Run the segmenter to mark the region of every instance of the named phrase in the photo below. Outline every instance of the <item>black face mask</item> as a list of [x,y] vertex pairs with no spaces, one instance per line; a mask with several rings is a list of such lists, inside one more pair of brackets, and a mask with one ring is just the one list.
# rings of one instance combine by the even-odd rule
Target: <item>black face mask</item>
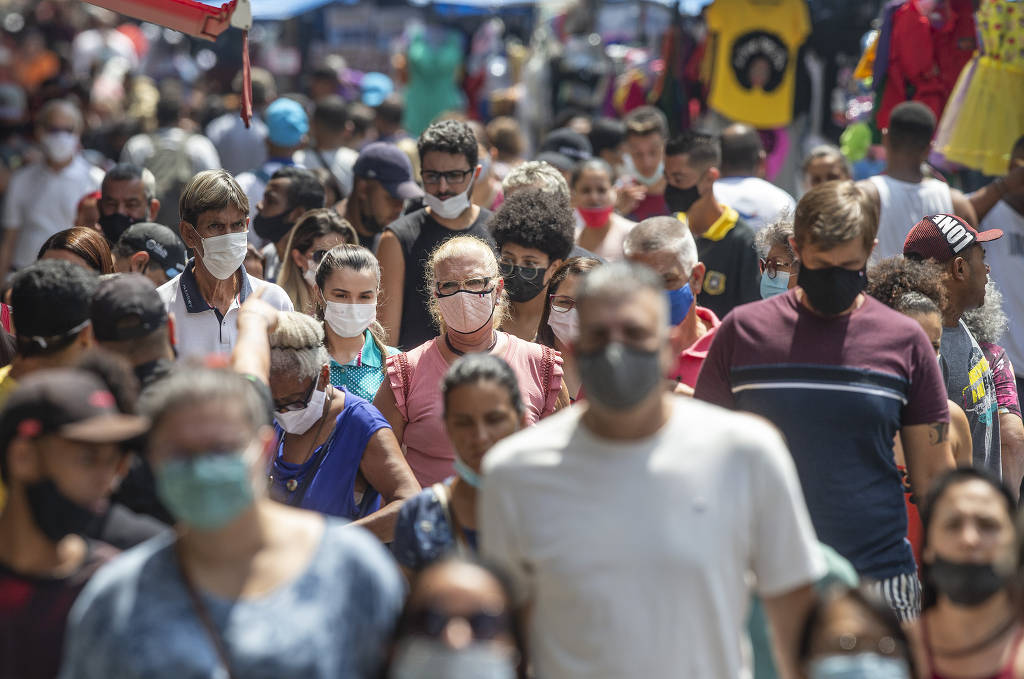
[[686,189],[680,189],[670,184],[666,183],[664,194],[664,198],[669,209],[672,213],[687,212],[692,206],[701,196],[697,183]]
[[360,220],[362,225],[365,230],[373,234],[383,233],[384,227],[371,215],[360,213]]
[[817,269],[811,269],[804,265],[800,269],[798,282],[812,308],[825,316],[834,316],[840,314],[851,306],[856,298],[866,287],[866,268],[851,270],[841,267],[828,267]]
[[93,511],[74,502],[61,493],[52,480],[48,478],[26,486],[26,496],[34,521],[41,531],[53,542],[59,541],[69,534],[88,534],[91,529],[97,528],[101,517]]
[[[514,302],[526,302],[535,298],[542,292],[546,285],[544,278],[547,268],[537,268],[513,266],[510,273],[503,276],[505,284],[505,289],[510,300]],[[528,280],[524,279],[524,273],[527,279],[533,274],[532,279]]]
[[988,600],[1005,586],[1006,579],[997,572],[992,563],[961,563],[949,561],[937,556],[933,562],[923,564],[922,575],[926,581],[930,582],[937,590],[955,604],[968,607],[977,606]]
[[282,239],[288,232],[292,228],[293,224],[286,221],[287,212],[273,217],[265,217],[258,213],[253,217],[252,222],[253,228],[255,232],[259,237],[272,243],[276,243]]
[[104,235],[111,244],[115,244],[126,229],[127,230],[133,224],[143,221],[120,213],[113,213],[115,214],[101,216],[98,221]]

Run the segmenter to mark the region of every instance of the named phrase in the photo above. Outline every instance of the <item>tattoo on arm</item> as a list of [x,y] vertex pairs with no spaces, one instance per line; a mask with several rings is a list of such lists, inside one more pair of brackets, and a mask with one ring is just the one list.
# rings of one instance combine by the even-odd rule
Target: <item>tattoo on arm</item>
[[929,442],[933,445],[937,445],[945,442],[948,438],[949,423],[935,423],[930,425],[929,426]]

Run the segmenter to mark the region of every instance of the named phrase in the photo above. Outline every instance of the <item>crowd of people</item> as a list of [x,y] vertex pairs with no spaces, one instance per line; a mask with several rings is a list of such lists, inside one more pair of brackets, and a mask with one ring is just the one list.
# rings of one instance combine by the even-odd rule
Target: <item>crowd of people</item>
[[918,101],[894,106],[883,131],[886,172],[857,182],[840,148],[819,146],[805,156],[798,198],[766,180],[763,138],[745,123],[672,133],[662,110],[640,105],[621,120],[580,116],[544,136],[533,158],[517,120],[501,116],[483,125],[456,113],[442,115],[414,139],[400,130],[401,100],[390,96],[378,112],[329,90],[276,97],[273,78],[253,75],[258,126],[222,118],[199,130],[180,91],[165,87],[154,108],[153,130],[124,139],[114,154],[85,148],[89,122],[75,98],[54,97],[35,105],[24,163],[3,184],[0,346],[0,679],[160,677],[594,677],[658,676],[796,678],[1024,677],[1024,541],[1016,510],[1024,480],[1023,384],[1012,366],[1024,364],[1024,136],[1012,147],[1006,175],[964,194],[925,170],[937,116]]

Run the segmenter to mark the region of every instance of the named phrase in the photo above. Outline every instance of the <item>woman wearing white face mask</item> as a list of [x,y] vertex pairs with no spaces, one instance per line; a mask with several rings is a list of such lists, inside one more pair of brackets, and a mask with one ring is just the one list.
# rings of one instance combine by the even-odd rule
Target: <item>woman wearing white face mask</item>
[[295,310],[312,315],[319,306],[316,279],[317,267],[328,251],[337,245],[358,243],[358,236],[350,223],[331,209],[322,208],[305,212],[296,222],[285,250],[287,254],[278,274],[277,282],[285,291],[292,301]]
[[583,275],[601,264],[600,260],[583,257],[575,257],[569,259],[554,272],[548,287],[548,293],[536,341],[560,352],[564,360],[564,380],[571,400],[575,402],[581,395],[581,382],[572,353],[568,351],[571,342],[575,340],[578,333],[579,320],[575,306],[575,293]]
[[379,264],[373,254],[363,246],[346,244],[335,247],[326,253],[317,270],[318,316],[323,319],[327,350],[330,355],[330,383],[336,387],[343,387],[367,400],[372,400],[384,378],[384,358],[399,352],[387,344],[386,333],[376,319],[376,315],[381,276]]
[[469,236],[459,236],[446,241],[434,251],[427,265],[427,290],[433,292],[428,305],[441,329],[441,335],[408,352],[389,357],[386,363],[387,380],[381,386],[374,401],[406,448],[406,458],[421,485],[427,486],[445,479],[453,473],[454,452],[444,430],[439,384],[450,364],[465,353],[488,352],[501,356],[516,374],[526,409],[526,422],[533,423],[569,402],[562,378],[562,359],[558,352],[497,330],[505,307],[504,287],[493,250],[484,240]]
[[405,460],[388,423],[370,403],[343,388],[335,388],[328,381],[328,355],[323,346],[323,330],[314,318],[296,312],[279,315],[277,328],[270,336],[271,355],[270,386],[273,397],[278,444],[269,475],[271,497],[287,504],[349,519],[369,530],[386,542],[391,541],[398,511],[403,501],[417,493],[419,488]]

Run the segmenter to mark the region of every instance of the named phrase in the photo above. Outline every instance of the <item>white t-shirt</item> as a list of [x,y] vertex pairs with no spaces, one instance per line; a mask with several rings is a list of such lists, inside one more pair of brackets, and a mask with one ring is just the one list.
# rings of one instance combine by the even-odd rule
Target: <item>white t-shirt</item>
[[1024,371],[1024,292],[1021,288],[1021,282],[1024,278],[1024,214],[1018,213],[1006,201],[999,201],[981,222],[981,230],[997,228],[1004,232],[1003,238],[985,245],[985,256],[991,270],[991,276],[1002,292],[1004,309],[1009,319],[1009,326],[999,343],[1006,351],[1007,355],[1017,371]]
[[243,276],[241,289],[224,316],[208,305],[200,293],[194,273],[194,264],[190,260],[185,271],[156,289],[169,313],[173,313],[178,355],[182,357],[230,353],[233,349],[238,335],[237,322],[238,309],[252,293],[266,289],[262,296],[263,301],[282,311],[293,311],[293,305],[284,290],[278,286],[251,276],[242,269]]
[[500,442],[485,456],[480,508],[481,553],[511,575],[520,601],[532,601],[528,643],[538,676],[565,678],[652,677],[750,677],[749,644],[745,626],[751,587],[764,596],[780,595],[815,581],[826,572],[792,459],[777,431],[763,420],[680,397],[667,424],[653,436],[635,443],[600,439],[580,424],[581,406],[572,407]]
[[877,175],[869,178],[878,191],[881,206],[877,238],[879,242],[873,254],[880,259],[903,254],[903,247],[907,236],[913,227],[924,217],[936,214],[953,214],[952,196],[948,185],[934,178],[925,178],[919,183],[901,181],[885,175]]
[[334,150],[325,150],[318,153],[310,149],[301,149],[294,154],[295,164],[310,169],[316,169],[325,167],[321,157],[332,165],[328,169],[341,184],[346,196],[350,195],[353,187],[354,176],[353,171],[354,165],[359,155],[357,151],[346,147],[341,147]]
[[15,171],[9,181],[3,208],[3,229],[8,230],[15,229],[19,230],[12,261],[13,267],[18,269],[26,267],[36,261],[39,249],[48,238],[57,232],[74,227],[78,203],[86,195],[99,189],[104,175],[103,170],[91,164],[80,155],[76,155],[70,164],[57,173],[44,162],[31,163]]
[[[207,170],[221,168],[221,162],[217,150],[209,139],[199,133],[188,133],[179,128],[171,127],[158,130],[152,134],[162,141],[166,140],[171,143],[184,144],[185,151],[191,163],[194,174]],[[130,138],[126,143],[121,154],[121,161],[134,164],[143,168],[155,152],[153,137],[149,134],[139,134]]]
[[715,182],[713,191],[717,200],[736,210],[755,232],[770,224],[784,214],[792,215],[795,210],[795,201],[789,193],[767,181],[757,177],[729,177],[720,179]]

